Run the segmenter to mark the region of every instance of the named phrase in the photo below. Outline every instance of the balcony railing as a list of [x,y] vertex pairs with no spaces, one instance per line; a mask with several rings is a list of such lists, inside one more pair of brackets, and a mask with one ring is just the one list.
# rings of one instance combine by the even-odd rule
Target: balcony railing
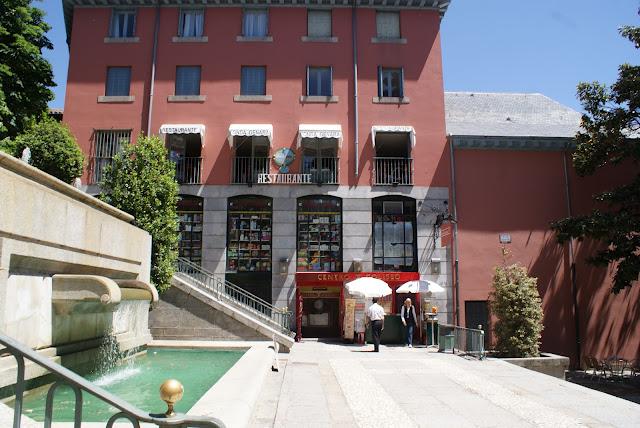
[[231,179],[232,184],[240,184],[257,183],[259,174],[265,174],[269,173],[270,157],[235,157],[233,162],[232,181]]
[[176,179],[179,184],[201,184],[201,169],[202,157],[185,157],[173,162],[176,164]]
[[338,184],[338,172],[339,158],[335,157],[321,157],[319,158],[304,158],[302,166],[302,174],[311,174],[311,179],[313,183],[324,184]]
[[409,158],[395,157],[375,157],[374,160],[374,172],[373,170],[374,185],[390,185],[394,186],[399,185],[413,185],[413,159]]

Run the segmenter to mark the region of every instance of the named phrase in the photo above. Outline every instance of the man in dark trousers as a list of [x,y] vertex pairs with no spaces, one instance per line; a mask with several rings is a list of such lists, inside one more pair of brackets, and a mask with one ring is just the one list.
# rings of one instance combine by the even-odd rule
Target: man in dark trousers
[[381,333],[384,328],[384,319],[385,313],[383,308],[377,303],[378,299],[374,297],[372,300],[372,305],[368,308],[367,313],[367,317],[370,323],[372,328],[372,332],[374,343],[374,352],[379,352],[380,339]]

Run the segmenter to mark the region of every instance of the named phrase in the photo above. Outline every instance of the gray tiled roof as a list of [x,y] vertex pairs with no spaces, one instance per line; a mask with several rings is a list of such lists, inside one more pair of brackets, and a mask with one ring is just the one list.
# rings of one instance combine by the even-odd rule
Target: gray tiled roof
[[462,92],[445,92],[445,105],[447,133],[456,136],[546,137],[573,138],[579,129],[581,114],[541,94]]

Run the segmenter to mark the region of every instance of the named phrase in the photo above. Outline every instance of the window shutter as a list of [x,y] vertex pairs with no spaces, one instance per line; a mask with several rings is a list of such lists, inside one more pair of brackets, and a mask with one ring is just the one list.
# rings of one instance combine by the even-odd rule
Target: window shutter
[[331,37],[332,29],[331,23],[332,19],[331,11],[311,10],[308,13],[308,37]]
[[329,68],[329,96],[332,97],[333,95],[333,68],[331,65]]
[[383,96],[382,85],[383,85],[382,78],[382,66],[378,66],[378,97],[382,97]]
[[105,96],[129,96],[130,87],[131,67],[109,67],[107,71],[107,79],[105,91]]
[[306,66],[306,94],[309,95],[310,93],[310,67],[308,66]]
[[377,12],[376,16],[376,20],[377,36],[380,38],[400,38],[400,17],[399,12]]
[[400,68],[400,73],[399,92],[399,96],[400,98],[404,97],[404,68]]
[[193,95],[200,95],[200,80],[201,68],[198,66],[178,66],[176,70],[176,80],[175,95],[182,95],[186,96]]

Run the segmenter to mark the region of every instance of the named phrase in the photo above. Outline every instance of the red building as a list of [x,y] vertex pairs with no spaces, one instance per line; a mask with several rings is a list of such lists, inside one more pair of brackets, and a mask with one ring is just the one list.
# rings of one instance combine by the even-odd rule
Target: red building
[[[405,275],[435,280],[447,290],[433,297],[442,321],[454,323],[457,314],[462,324],[481,319],[483,303],[467,305],[467,301],[486,302],[492,258],[477,254],[484,247],[497,248],[495,227],[512,234],[512,248],[520,247],[520,233],[532,227],[544,234],[548,219],[566,212],[553,200],[544,198],[535,203],[554,202],[541,216],[528,209],[520,230],[492,223],[500,206],[490,198],[520,192],[537,192],[540,185],[560,186],[557,197],[562,197],[562,174],[555,171],[543,180],[502,181],[483,171],[506,156],[514,174],[540,171],[538,165],[563,154],[464,150],[459,137],[482,137],[496,133],[446,136],[439,27],[450,0],[357,3],[295,2],[265,2],[253,5],[233,0],[224,4],[211,0],[190,4],[178,0],[129,2],[114,0],[103,6],[89,0],[63,0],[70,48],[70,60],[64,118],[91,162],[83,180],[89,193],[96,193],[102,170],[124,141],[134,141],[139,134],[159,134],[165,139],[180,185],[181,255],[274,304],[298,310],[297,323],[303,325],[303,335],[334,336],[340,334],[342,280],[333,281],[321,275],[359,271]],[[449,205],[458,209],[459,279],[456,293],[451,234],[436,221],[447,214]],[[544,341],[551,351],[568,354],[574,346],[566,334],[560,340],[548,323],[573,321],[555,315],[551,304]],[[482,199],[481,184],[506,189]],[[476,233],[472,225],[482,211],[487,229]],[[390,312],[399,308],[395,296],[385,302]],[[456,174],[452,174],[451,147],[455,148]],[[529,246],[523,263],[537,251]],[[524,207],[505,196],[501,202]],[[561,294],[562,306],[572,302]],[[525,165],[515,168],[512,157]],[[556,135],[567,141],[571,135]],[[471,321],[470,312],[480,314]]]

